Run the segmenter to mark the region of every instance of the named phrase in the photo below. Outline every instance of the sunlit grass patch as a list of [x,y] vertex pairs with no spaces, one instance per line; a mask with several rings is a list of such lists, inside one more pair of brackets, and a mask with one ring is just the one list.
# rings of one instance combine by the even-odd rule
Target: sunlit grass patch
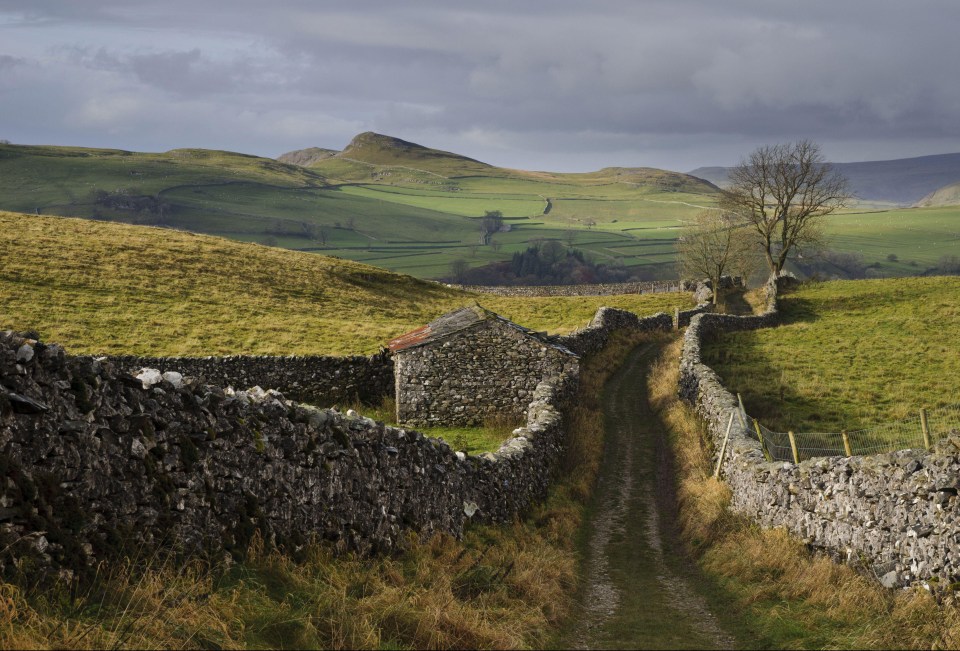
[[957,404],[960,385],[960,277],[933,277],[864,281],[842,281],[805,285],[781,299],[782,325],[775,328],[721,335],[704,347],[705,361],[720,374],[727,388],[742,394],[748,413],[772,429],[835,432],[858,429],[918,414],[920,410]]

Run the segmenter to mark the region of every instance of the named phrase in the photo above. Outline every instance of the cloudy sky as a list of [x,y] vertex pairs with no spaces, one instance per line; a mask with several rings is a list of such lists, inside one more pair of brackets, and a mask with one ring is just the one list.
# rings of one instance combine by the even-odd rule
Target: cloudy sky
[[509,167],[582,172],[609,165],[652,166],[685,171],[701,165],[733,164],[757,145],[803,138],[815,139],[833,161],[871,160],[960,151],[960,3],[955,0],[471,0],[406,1],[402,0],[0,0],[0,137],[17,143],[80,145],[156,152],[181,147],[217,148],[269,156],[312,145],[340,149],[358,132],[373,130]]

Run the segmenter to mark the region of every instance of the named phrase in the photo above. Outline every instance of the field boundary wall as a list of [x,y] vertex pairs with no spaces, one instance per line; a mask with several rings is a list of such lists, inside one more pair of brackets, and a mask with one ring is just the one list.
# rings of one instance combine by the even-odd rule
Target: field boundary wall
[[258,386],[278,390],[288,399],[324,406],[348,404],[356,402],[375,403],[393,392],[394,374],[393,359],[386,350],[372,356],[256,356],[152,357],[121,355],[96,358],[102,360],[108,360],[124,371],[135,375],[142,368],[153,368],[162,371],[175,371],[187,376],[198,378],[201,383],[243,389]]
[[688,281],[668,280],[670,281],[644,281],[636,282],[578,285],[509,286],[491,286],[451,284],[446,286],[456,289],[469,292],[488,294],[507,297],[551,297],[574,296],[601,296],[629,294],[665,293],[691,290]]
[[[69,356],[61,347],[8,332],[0,334],[0,469],[7,480],[0,488],[0,572],[23,567],[67,577],[95,572],[100,561],[160,548],[217,559],[225,555],[240,558],[257,530],[269,545],[294,552],[311,539],[327,541],[337,552],[377,553],[399,548],[409,532],[461,534],[468,522],[508,523],[545,497],[569,434],[565,413],[578,389],[578,372],[540,378],[526,409],[526,423],[494,453],[468,455],[410,429],[387,426],[349,411],[345,413],[294,402],[272,388],[225,388],[205,382],[214,378],[244,387],[265,377],[257,368],[272,369],[287,358],[232,358],[247,375],[224,375],[225,363],[210,359]],[[670,330],[673,320],[665,314],[642,318],[625,311],[601,308],[587,329],[569,338],[585,353],[600,350],[615,329]],[[167,373],[132,375],[139,367],[154,363]],[[357,358],[351,364],[383,367],[375,358]]]
[[781,461],[769,462],[741,413],[738,398],[723,385],[720,377],[700,359],[702,342],[716,333],[770,327],[777,324],[777,282],[772,279],[767,285],[766,311],[753,317],[706,314],[694,316],[685,334],[680,364],[679,393],[705,421],[717,450],[726,449],[720,468],[732,491],[730,508],[767,527],[783,527],[810,545],[831,553],[834,557],[870,568],[883,585],[892,587],[930,580],[949,586],[960,580],[960,500],[960,439],[953,437],[938,442],[932,450],[907,450],[867,456],[821,457],[795,463]]

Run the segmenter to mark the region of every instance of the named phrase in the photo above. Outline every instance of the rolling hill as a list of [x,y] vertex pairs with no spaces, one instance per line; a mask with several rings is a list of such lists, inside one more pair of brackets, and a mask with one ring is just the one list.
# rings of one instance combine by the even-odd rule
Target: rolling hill
[[78,219],[0,212],[0,329],[37,330],[45,341],[62,343],[73,353],[123,353],[161,355],[272,354],[353,354],[374,352],[390,339],[422,325],[448,311],[479,301],[486,307],[536,330],[566,332],[586,324],[600,305],[609,305],[647,314],[693,306],[688,293],[590,297],[520,298],[477,295],[347,260],[239,242],[175,230]]
[[[610,167],[587,173],[559,173],[508,169],[380,134],[364,133],[354,138],[342,151],[312,147],[282,156],[282,161],[223,151],[182,149],[159,153],[49,146],[0,145],[0,210],[90,218],[143,225],[163,226],[294,250],[338,256],[422,278],[451,278],[454,268],[474,268],[506,262],[536,243],[551,241],[582,252],[594,265],[604,265],[616,276],[627,274],[646,279],[675,277],[675,240],[693,213],[716,206],[717,186],[692,176],[653,168]],[[923,274],[957,246],[960,230],[960,209],[952,206],[916,209],[891,208],[888,203],[851,210],[831,217],[826,229],[830,248],[857,258],[855,274],[843,266],[828,266],[827,273],[853,278],[868,272],[879,276]],[[491,210],[501,211],[507,228],[493,236],[488,245],[480,245],[482,216]],[[912,168],[921,177],[939,158],[942,175],[949,169],[950,156],[919,158]],[[909,166],[886,165],[887,177]]]
[[[846,176],[857,199],[867,202],[887,202],[903,206],[912,205],[922,200],[925,196],[948,184],[960,181],[960,153],[900,159],[846,163],[832,163],[834,169]],[[693,176],[707,180],[721,187],[727,182],[728,167],[702,167],[688,172]]]
[[[672,242],[684,219],[702,206],[711,207],[717,188],[684,174],[646,168],[610,168],[587,174],[559,174],[499,168],[462,156],[369,132],[356,137],[341,151],[313,148],[291,152],[275,160],[235,153],[190,149],[157,153],[47,146],[0,145],[0,209],[171,227],[303,251],[318,251],[426,278],[449,276],[452,262],[459,260],[473,267],[506,260],[535,241],[556,240],[579,249],[595,261],[625,266],[648,278],[671,275]],[[481,216],[492,210],[500,210],[511,228],[495,236],[492,246],[479,246]]]
[[913,206],[918,208],[929,207],[934,207],[955,206],[960,205],[960,181],[959,181],[937,189],[924,197]]

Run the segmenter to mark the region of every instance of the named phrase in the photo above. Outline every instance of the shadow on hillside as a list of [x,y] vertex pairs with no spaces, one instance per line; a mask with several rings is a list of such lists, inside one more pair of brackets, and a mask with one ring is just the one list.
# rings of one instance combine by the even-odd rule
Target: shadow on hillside
[[779,321],[779,325],[789,325],[797,323],[812,323],[818,321],[821,317],[816,310],[815,303],[808,299],[800,298],[795,296],[787,295],[786,297],[782,297],[779,302],[780,317]]
[[769,428],[779,432],[803,423],[806,430],[817,430],[817,422],[830,419],[830,415],[821,413],[822,405],[810,396],[801,395],[791,383],[785,380],[783,372],[764,351],[759,331],[739,331],[732,336],[724,336],[709,339],[704,351],[704,362],[718,373],[724,386],[734,393],[741,395],[747,414]]

